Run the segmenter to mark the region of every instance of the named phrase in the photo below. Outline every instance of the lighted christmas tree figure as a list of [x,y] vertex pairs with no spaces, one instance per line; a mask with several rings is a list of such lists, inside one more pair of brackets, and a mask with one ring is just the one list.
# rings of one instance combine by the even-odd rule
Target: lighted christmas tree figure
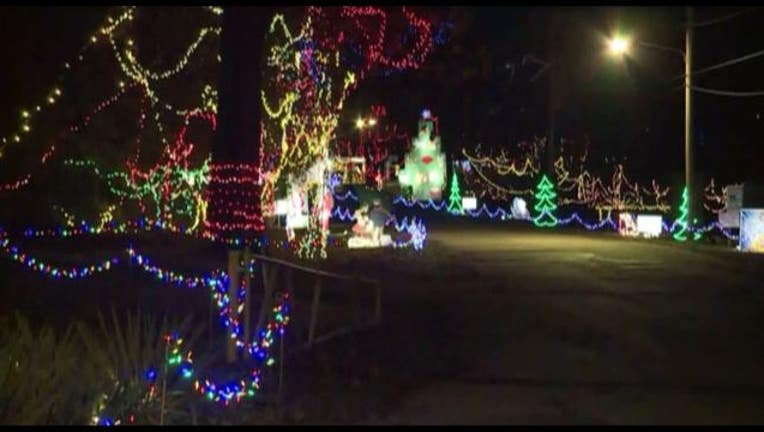
[[680,214],[678,219],[676,222],[680,229],[673,236],[675,240],[680,241],[686,241],[687,239],[688,225],[687,221],[688,215],[688,189],[686,186],[683,191],[682,198],[682,202],[680,206]]
[[457,176],[454,170],[450,187],[449,203],[448,208],[449,213],[463,215],[462,199],[459,187]]
[[399,183],[404,188],[411,187],[412,198],[416,200],[441,199],[442,190],[446,182],[446,168],[445,155],[441,150],[441,144],[438,136],[433,137],[434,119],[428,110],[424,110],[418,124],[418,136],[413,140],[411,151],[405,155],[404,166],[399,172]]
[[541,227],[552,227],[556,226],[558,221],[553,212],[557,209],[556,200],[556,195],[553,184],[545,174],[537,186],[537,191],[535,195],[536,203],[534,207],[535,212],[536,211],[540,213],[533,219],[535,225]]

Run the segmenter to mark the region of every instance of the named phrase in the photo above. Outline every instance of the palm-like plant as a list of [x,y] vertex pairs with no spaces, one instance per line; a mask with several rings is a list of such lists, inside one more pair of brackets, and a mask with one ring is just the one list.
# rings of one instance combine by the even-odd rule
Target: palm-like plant
[[35,331],[24,317],[16,315],[12,320],[4,319],[0,326],[0,424],[83,424],[87,419],[84,408],[92,402],[92,389],[97,379],[92,370],[82,367],[80,360],[81,350],[74,332],[69,328],[61,335],[57,335],[55,331],[48,327]]
[[182,367],[179,353],[173,354],[167,335],[175,330],[176,334],[189,335],[183,343],[184,351],[188,351],[198,339],[203,328],[199,326],[192,328],[190,316],[179,323],[168,322],[167,317],[160,322],[149,316],[142,316],[140,312],[135,315],[128,315],[123,327],[119,321],[116,312],[112,311],[111,324],[107,323],[99,312],[99,327],[96,331],[82,325],[77,328],[90,365],[99,379],[98,393],[100,398],[93,406],[92,422],[97,423],[132,423],[165,424],[182,421],[189,395],[194,394],[186,389],[177,388],[182,380],[189,377],[187,365]]

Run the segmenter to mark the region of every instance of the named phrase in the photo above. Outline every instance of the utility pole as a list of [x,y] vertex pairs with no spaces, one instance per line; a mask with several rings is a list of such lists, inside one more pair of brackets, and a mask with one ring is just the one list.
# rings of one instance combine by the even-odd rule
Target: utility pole
[[688,226],[693,226],[694,203],[693,166],[692,136],[693,132],[692,103],[692,79],[691,75],[693,32],[693,8],[687,5],[686,9],[687,21],[686,25],[685,70],[685,185],[688,189],[688,193],[689,201],[687,218],[688,222]]
[[563,96],[563,73],[561,59],[562,54],[560,45],[561,41],[560,34],[566,23],[561,16],[553,11],[549,11],[551,15],[548,26],[547,43],[547,68],[549,69],[548,90],[548,106],[547,117],[548,121],[546,173],[552,177],[554,174],[554,164],[558,154],[557,123],[558,115],[562,106]]
[[557,82],[558,75],[556,70],[557,65],[556,58],[557,53],[556,40],[556,35],[557,27],[554,12],[549,12],[551,13],[547,36],[547,57],[550,63],[549,69],[548,90],[548,107],[547,116],[548,126],[546,159],[546,171],[550,175],[553,171],[553,167],[555,155],[555,145],[556,139],[555,134],[556,112],[556,103],[558,87]]

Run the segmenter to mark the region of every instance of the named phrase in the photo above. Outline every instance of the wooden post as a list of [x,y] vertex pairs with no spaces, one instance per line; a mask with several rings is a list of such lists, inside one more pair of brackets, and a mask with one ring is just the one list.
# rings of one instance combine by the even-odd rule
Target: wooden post
[[[229,319],[233,320],[238,309],[238,291],[240,283],[241,264],[240,266],[241,250],[229,250],[228,259],[228,265],[229,285],[228,289],[229,305]],[[233,328],[231,327],[227,335],[227,342],[226,359],[228,363],[234,363],[236,360],[236,338],[232,337]]]
[[209,296],[209,302],[208,325],[208,347],[211,351],[213,343],[213,334],[214,320],[213,318],[215,306],[215,300],[213,296]]
[[280,338],[280,345],[279,368],[279,372],[278,395],[278,403],[281,404],[283,400],[282,392],[285,357],[284,354],[284,337],[283,334]]
[[267,263],[263,261],[262,264],[263,274],[264,292],[257,324],[255,331],[259,332],[265,325],[273,300],[273,292],[278,274],[278,264]]
[[317,276],[316,281],[313,292],[313,296],[311,308],[311,314],[309,327],[308,342],[309,347],[313,342],[315,337],[315,333],[319,308],[320,299],[322,284],[322,278]]
[[245,289],[244,321],[244,341],[250,341],[251,329],[251,299],[252,295],[251,284],[251,279],[250,262],[252,258],[252,253],[250,249],[246,248],[243,255],[243,265],[244,269],[243,273],[243,282]]
[[294,334],[298,345],[302,343],[303,335],[300,320],[296,318],[296,299],[294,275],[295,271],[291,269],[286,269],[286,273],[285,275],[286,291],[290,296],[292,300],[292,308],[293,312],[290,324],[292,328],[291,334]]

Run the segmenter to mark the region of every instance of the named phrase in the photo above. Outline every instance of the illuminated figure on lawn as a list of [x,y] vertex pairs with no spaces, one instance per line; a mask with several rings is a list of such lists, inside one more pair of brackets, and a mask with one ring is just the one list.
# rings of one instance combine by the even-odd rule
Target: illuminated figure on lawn
[[354,235],[348,241],[348,248],[368,248],[388,246],[392,245],[392,237],[383,233],[386,222],[393,216],[381,205],[380,199],[375,199],[371,210],[367,204],[362,205],[354,214],[354,218],[356,222],[352,229]]
[[371,222],[368,217],[368,212],[369,210],[368,205],[364,204],[358,208],[355,212],[353,217],[356,222],[352,229],[353,234],[358,237],[371,237]]
[[436,135],[433,139],[433,130],[436,119],[432,117],[429,111],[424,110],[418,124],[418,136],[413,140],[412,149],[405,157],[404,167],[399,173],[399,182],[402,188],[410,187],[412,192],[412,199],[417,200],[440,199],[446,180],[446,160],[445,155],[441,150],[440,138]]
[[511,214],[514,219],[523,220],[530,220],[530,214],[527,208],[527,204],[523,199],[519,197],[515,197],[512,202],[511,209]]
[[322,205],[316,207],[318,213],[318,217],[321,225],[321,229],[325,232],[329,232],[329,224],[332,212],[334,205],[334,200],[331,187],[328,186],[324,188],[324,192],[322,198],[323,202]]

